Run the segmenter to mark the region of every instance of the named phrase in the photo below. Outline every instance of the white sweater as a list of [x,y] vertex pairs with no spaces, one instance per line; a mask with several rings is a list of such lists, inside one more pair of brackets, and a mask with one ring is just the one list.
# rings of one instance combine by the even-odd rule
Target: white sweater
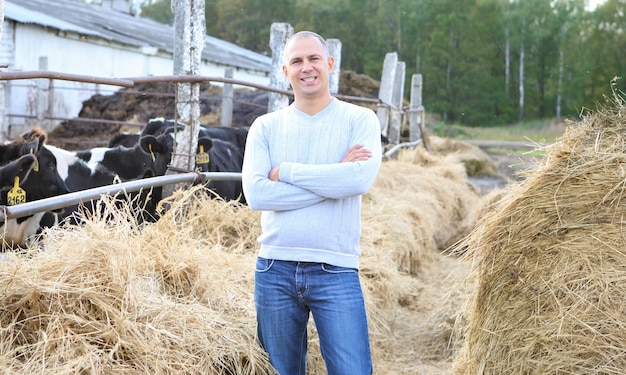
[[[361,253],[359,244],[361,231],[361,195],[368,191],[376,178],[382,159],[380,124],[374,112],[366,108],[347,103],[334,98],[328,106],[313,116],[309,116],[292,105],[257,118],[250,128],[245,150],[242,177],[243,190],[249,207],[254,210],[262,210],[261,224],[263,233],[258,239],[261,245],[259,256],[270,259],[325,263],[347,267],[358,268],[358,259]],[[357,144],[361,144],[374,155],[367,161],[340,163],[348,148]],[[268,177],[270,170],[280,164],[280,182],[271,181]]]

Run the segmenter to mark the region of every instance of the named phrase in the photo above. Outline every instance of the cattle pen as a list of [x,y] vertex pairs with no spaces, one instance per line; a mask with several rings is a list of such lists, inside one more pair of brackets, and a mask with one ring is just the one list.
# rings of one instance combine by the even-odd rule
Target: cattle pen
[[[379,119],[381,123],[381,134],[388,137],[392,145],[382,157],[386,159],[391,158],[402,148],[414,147],[422,143],[427,146],[423,136],[423,108],[421,104],[421,76],[415,77],[411,97],[411,108],[405,112],[401,105],[389,103],[397,98],[404,82],[398,79],[396,68],[403,66],[397,63],[397,54],[388,54],[385,61],[386,75],[392,78],[386,80],[384,74],[378,98],[367,98],[333,93],[333,96],[346,101],[360,102],[376,106]],[[112,78],[40,70],[38,71],[0,71],[0,81],[7,80],[41,79],[74,81],[102,85],[112,85],[124,88],[131,88],[138,84],[166,82],[171,83],[191,83],[195,84],[217,82],[223,85],[222,103],[221,124],[227,124],[232,116],[232,86],[241,86],[269,92],[287,98],[293,96],[291,91],[229,78],[227,71],[224,77],[212,77],[192,75],[152,76],[146,77]],[[208,172],[198,173],[187,170],[185,174],[152,177],[96,188],[78,191],[56,197],[41,199],[21,205],[8,207],[0,205],[0,220],[14,219],[49,210],[62,208],[108,194],[115,194],[126,191],[130,192],[153,187],[173,185],[205,179],[216,181],[241,180],[241,173]],[[402,119],[405,113],[410,124],[411,136],[408,142],[400,142]],[[35,120],[48,121],[52,119],[61,120],[52,116],[46,106],[35,116]],[[88,121],[106,123],[104,119],[87,119],[81,118],[74,121]],[[143,124],[124,122],[116,122],[122,125],[135,126],[143,126]]]

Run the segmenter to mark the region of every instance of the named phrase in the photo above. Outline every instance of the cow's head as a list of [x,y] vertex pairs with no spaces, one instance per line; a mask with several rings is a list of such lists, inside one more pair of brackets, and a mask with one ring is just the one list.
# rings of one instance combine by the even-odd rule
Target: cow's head
[[[57,161],[52,152],[45,147],[46,135],[42,128],[35,127],[28,133],[24,134],[22,138],[30,146],[27,146],[27,153],[35,155],[37,160],[34,168],[22,186],[27,195],[27,201],[31,201],[55,196],[68,193],[70,192],[64,181],[61,177],[57,168]],[[37,148],[33,147],[36,142]]]
[[149,135],[158,136],[170,132],[183,131],[185,126],[182,124],[177,123],[173,120],[161,118],[150,119],[147,125],[143,128],[141,132],[141,136]]
[[26,154],[7,164],[0,167],[0,190],[7,190],[16,185],[14,183],[23,184],[37,162],[36,156],[32,154]]

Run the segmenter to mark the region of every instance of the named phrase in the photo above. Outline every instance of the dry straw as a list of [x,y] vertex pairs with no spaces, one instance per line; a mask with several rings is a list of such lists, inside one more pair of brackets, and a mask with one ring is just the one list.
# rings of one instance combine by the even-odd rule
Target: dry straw
[[[0,270],[0,372],[15,374],[238,374],[269,374],[273,370],[257,342],[253,294],[253,283],[260,215],[244,206],[210,198],[200,187],[186,191],[179,191],[166,202],[167,211],[158,222],[137,226],[132,208],[113,204],[112,200],[103,201],[101,215],[85,215],[84,225],[46,230],[42,241],[23,255],[4,256]],[[466,273],[466,267],[453,257],[442,255],[444,248],[469,231],[465,221],[481,199],[469,183],[462,163],[450,163],[443,156],[431,155],[418,148],[401,156],[401,160],[385,162],[375,185],[363,199],[363,226],[361,273],[370,322],[372,350],[376,374],[408,375],[422,372],[424,368],[437,373],[449,365],[457,346],[451,323],[466,291],[454,280]],[[308,359],[308,374],[325,374],[314,327],[311,323],[311,346]]]
[[475,264],[475,273],[478,283],[465,314],[467,321],[463,349],[454,366],[457,374],[623,374],[626,370],[626,239],[625,234],[626,203],[624,199],[626,191],[626,109],[623,101],[617,98],[615,107],[602,109],[569,126],[562,138],[546,150],[547,155],[537,168],[529,172],[526,180],[508,191],[466,239],[467,258]]

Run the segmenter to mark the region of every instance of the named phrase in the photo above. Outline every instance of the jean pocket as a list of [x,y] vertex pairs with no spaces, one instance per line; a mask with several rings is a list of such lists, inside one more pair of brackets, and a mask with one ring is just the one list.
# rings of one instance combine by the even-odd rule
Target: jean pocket
[[270,270],[274,263],[274,259],[268,259],[260,257],[257,257],[255,268],[256,273],[257,272],[266,272]]
[[358,270],[355,268],[344,267],[332,265],[331,264],[323,263],[322,266],[322,270],[329,273],[358,273]]

